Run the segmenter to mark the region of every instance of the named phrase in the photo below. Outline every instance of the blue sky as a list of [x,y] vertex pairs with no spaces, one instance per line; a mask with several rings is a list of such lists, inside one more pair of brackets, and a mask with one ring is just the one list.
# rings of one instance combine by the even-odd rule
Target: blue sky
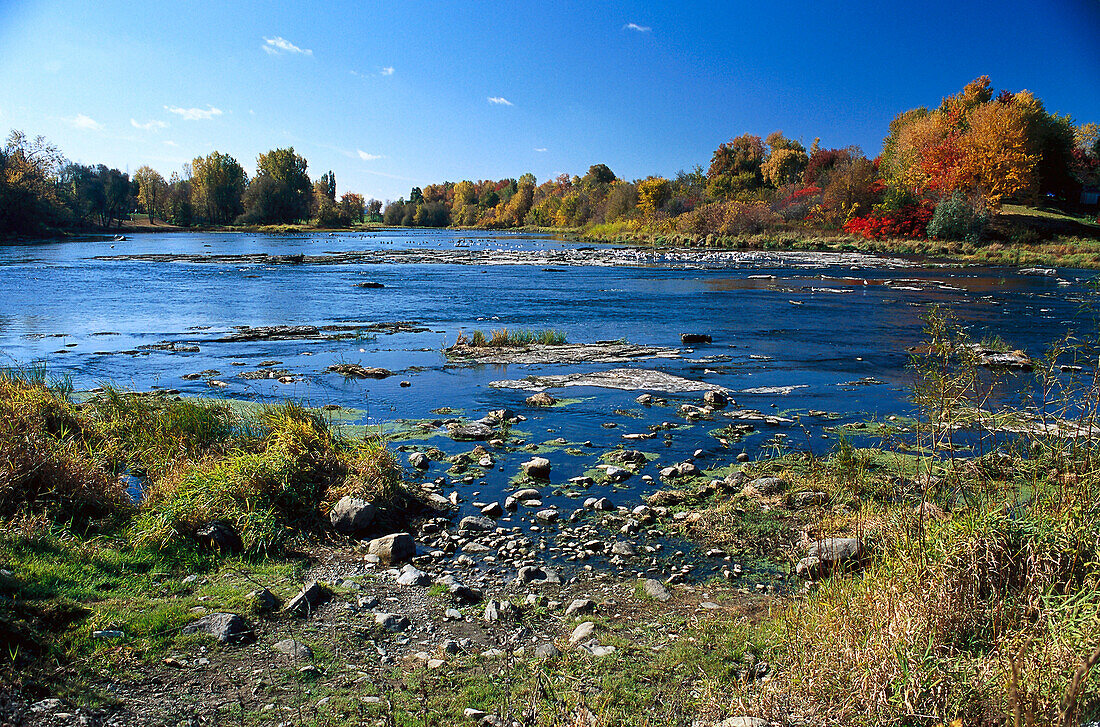
[[764,135],[778,128],[808,145],[818,136],[826,146],[858,145],[875,156],[892,116],[916,105],[934,105],[978,75],[989,74],[996,88],[1033,90],[1050,110],[1072,114],[1077,122],[1100,121],[1100,0],[987,3],[936,0],[892,6],[881,2],[636,2],[573,0],[527,2],[395,0],[380,2],[281,3],[234,0],[51,2],[0,0],[0,129],[44,135],[74,160],[133,170],[146,162],[167,176],[192,158],[216,149],[234,155],[251,175],[258,153],[290,144],[308,160],[311,177],[333,169],[340,189],[388,200],[407,194],[411,186],[446,180],[516,177],[529,170],[541,181],[559,173],[582,174],[592,163],[605,163],[620,176],[630,179],[707,165],[716,145],[746,131]]

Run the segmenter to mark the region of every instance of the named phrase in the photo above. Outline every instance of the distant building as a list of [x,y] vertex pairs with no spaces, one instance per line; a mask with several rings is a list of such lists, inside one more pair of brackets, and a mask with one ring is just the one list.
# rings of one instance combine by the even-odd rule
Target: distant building
[[1080,198],[1080,203],[1085,206],[1095,206],[1100,205],[1100,186],[1092,185],[1087,185],[1083,187]]

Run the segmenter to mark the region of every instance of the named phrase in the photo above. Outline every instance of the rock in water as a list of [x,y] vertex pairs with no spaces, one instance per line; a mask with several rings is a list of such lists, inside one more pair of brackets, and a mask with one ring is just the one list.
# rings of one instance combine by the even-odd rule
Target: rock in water
[[194,634],[199,633],[209,635],[221,643],[241,643],[251,640],[254,636],[252,629],[241,616],[230,613],[211,613],[189,624],[182,629],[183,634]]
[[681,333],[681,341],[683,345],[701,344],[704,343],[708,344],[712,342],[712,336],[709,334],[705,334]]
[[362,533],[372,524],[377,513],[377,508],[371,503],[361,499],[348,496],[343,496],[334,506],[329,514],[332,526],[339,532],[349,535],[356,535]]
[[376,555],[381,563],[385,565],[392,565],[405,562],[416,556],[416,545],[410,533],[395,533],[370,541],[367,554]]
[[525,399],[526,405],[533,407],[550,407],[557,403],[558,400],[546,392],[539,392]]
[[528,476],[537,479],[548,479],[550,474],[550,463],[548,459],[541,457],[535,457],[528,461],[521,464],[521,467]]

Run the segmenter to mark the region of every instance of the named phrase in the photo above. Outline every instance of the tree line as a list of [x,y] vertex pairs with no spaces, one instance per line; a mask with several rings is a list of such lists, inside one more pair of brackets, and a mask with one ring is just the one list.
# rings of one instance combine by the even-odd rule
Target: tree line
[[53,230],[118,227],[135,212],[147,215],[150,223],[160,220],[177,226],[242,225],[272,225],[311,222],[323,227],[344,227],[373,219],[381,222],[382,202],[349,191],[337,198],[335,175],[330,171],[311,181],[306,160],[291,148],[272,150],[257,157],[256,173],[251,179],[238,161],[231,156],[217,151],[196,159],[166,180],[158,171],[143,165],[131,175],[104,165],[83,165],[67,161],[58,148],[41,137],[31,139],[19,131],[12,131],[0,152],[0,234],[42,234]]
[[622,180],[605,164],[593,164],[583,176],[561,175],[539,184],[532,173],[513,179],[447,182],[412,188],[408,197],[385,204],[348,192],[338,199],[332,171],[311,182],[306,160],[289,147],[260,154],[252,178],[233,157],[216,151],[196,159],[166,180],[149,166],[140,167],[131,178],[119,170],[68,163],[50,143],[13,131],[0,155],[0,232],[28,233],[51,227],[112,226],[134,209],[176,225],[286,224],[310,221],[329,228],[369,221],[405,226],[510,228],[525,227],[640,229],[697,236],[751,234],[784,228],[840,230],[872,238],[937,236],[963,239],[980,235],[985,222],[1007,202],[1054,202],[1071,209],[1079,202],[1081,189],[1100,184],[1100,126],[1074,123],[1070,116],[1047,112],[1040,100],[1028,91],[994,93],[989,78],[983,75],[933,109],[922,107],[899,113],[890,125],[880,156],[869,158],[858,147],[824,148],[816,139],[809,148],[777,131],[763,138],[748,132],[717,146],[705,171],[701,164],[670,177]]

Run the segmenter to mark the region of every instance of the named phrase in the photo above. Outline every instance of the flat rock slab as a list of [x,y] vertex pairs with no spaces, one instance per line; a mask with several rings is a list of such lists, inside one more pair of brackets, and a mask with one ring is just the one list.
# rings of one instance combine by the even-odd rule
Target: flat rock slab
[[506,380],[494,381],[489,385],[495,388],[535,391],[543,391],[547,389],[582,386],[632,391],[637,390],[659,391],[665,393],[684,393],[714,390],[718,388],[712,384],[693,380],[659,371],[643,369],[618,368],[599,372],[544,376],[532,376],[519,380]]
[[679,349],[631,344],[619,341],[602,341],[593,343],[548,345],[535,344],[519,347],[504,348],[465,346],[456,346],[446,350],[449,361],[482,364],[558,364],[581,363],[628,363],[632,361],[657,358],[670,359],[680,358]]

